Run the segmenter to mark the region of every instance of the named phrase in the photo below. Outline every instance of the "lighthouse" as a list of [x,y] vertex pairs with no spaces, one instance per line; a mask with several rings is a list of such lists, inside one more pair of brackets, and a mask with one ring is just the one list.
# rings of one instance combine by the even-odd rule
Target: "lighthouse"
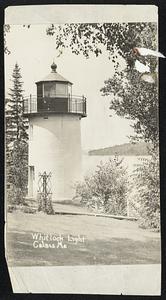
[[36,197],[38,192],[39,178],[40,174],[45,172],[50,175],[52,199],[58,201],[67,200],[72,199],[75,193],[74,184],[81,179],[81,158],[82,154],[81,147],[81,119],[86,116],[86,98],[83,96],[74,96],[72,93],[72,83],[57,72],[57,66],[54,62],[51,66],[51,73],[43,79],[36,82],[37,90],[37,95],[26,97],[24,101],[24,115],[29,119],[29,161],[28,190],[28,197]]

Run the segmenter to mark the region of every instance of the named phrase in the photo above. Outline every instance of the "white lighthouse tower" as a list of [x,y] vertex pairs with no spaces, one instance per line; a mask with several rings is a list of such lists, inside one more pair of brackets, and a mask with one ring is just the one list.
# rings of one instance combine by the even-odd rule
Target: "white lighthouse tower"
[[57,201],[73,199],[74,193],[74,183],[81,179],[81,133],[80,122],[82,117],[86,117],[86,98],[83,96],[72,96],[72,83],[57,73],[57,66],[54,62],[51,66],[51,73],[46,77],[36,83],[37,87],[37,96],[26,98],[24,102],[24,114],[29,120],[29,172],[28,189],[29,197],[37,197],[39,174],[46,172],[47,173],[51,173],[52,199]]

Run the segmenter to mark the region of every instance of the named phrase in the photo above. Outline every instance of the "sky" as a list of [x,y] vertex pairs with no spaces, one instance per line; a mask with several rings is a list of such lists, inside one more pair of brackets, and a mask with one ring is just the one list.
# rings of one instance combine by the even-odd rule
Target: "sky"
[[[29,29],[20,25],[15,25],[11,26],[10,33],[7,34],[7,45],[12,54],[8,55],[5,55],[5,91],[6,97],[12,82],[11,83],[13,69],[16,62],[19,64],[24,84],[24,95],[36,95],[36,87],[35,82],[38,81],[49,74],[51,70],[50,67],[53,61],[57,64],[57,72],[59,73],[73,83],[73,95],[84,95],[87,99],[87,117],[81,120],[81,125],[82,147],[85,150],[101,148],[129,142],[128,136],[133,134],[133,130],[131,127],[131,121],[116,116],[115,113],[109,110],[110,97],[102,97],[100,90],[104,85],[104,81],[113,76],[114,72],[113,63],[108,58],[108,54],[105,50],[97,59],[93,53],[88,60],[82,54],[78,55],[72,54],[70,49],[66,49],[60,57],[57,57],[59,52],[56,48],[54,36],[47,36],[46,33],[47,24],[43,24],[41,25],[32,25]],[[124,65],[124,61],[120,59],[121,68],[123,69]]]

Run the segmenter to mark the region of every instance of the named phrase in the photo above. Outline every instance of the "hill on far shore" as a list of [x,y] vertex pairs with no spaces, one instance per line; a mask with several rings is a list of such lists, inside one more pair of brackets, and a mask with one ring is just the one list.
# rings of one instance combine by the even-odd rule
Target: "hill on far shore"
[[148,150],[148,148],[150,145],[144,142],[140,142],[142,143],[131,144],[133,143],[127,143],[110,147],[103,148],[99,149],[91,150],[87,153],[90,155],[118,155],[135,156],[144,156],[149,155]]

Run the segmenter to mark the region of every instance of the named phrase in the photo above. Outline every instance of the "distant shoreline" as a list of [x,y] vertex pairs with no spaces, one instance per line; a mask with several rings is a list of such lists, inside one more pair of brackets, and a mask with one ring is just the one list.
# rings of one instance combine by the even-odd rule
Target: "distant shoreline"
[[137,156],[141,156],[139,157],[146,156],[150,156],[150,154],[136,154],[138,155],[134,154],[117,154],[119,153],[113,154],[91,154],[87,153],[88,156],[116,156],[114,155],[123,156],[127,156],[125,157],[130,156],[128,157],[134,156],[132,157]]
[[107,156],[111,155],[130,156],[149,156],[148,146],[149,148],[150,146],[150,145],[144,142],[142,143],[135,143],[137,144],[126,143],[121,145],[117,145],[109,147],[97,149],[91,150],[88,151],[88,155],[91,156]]

